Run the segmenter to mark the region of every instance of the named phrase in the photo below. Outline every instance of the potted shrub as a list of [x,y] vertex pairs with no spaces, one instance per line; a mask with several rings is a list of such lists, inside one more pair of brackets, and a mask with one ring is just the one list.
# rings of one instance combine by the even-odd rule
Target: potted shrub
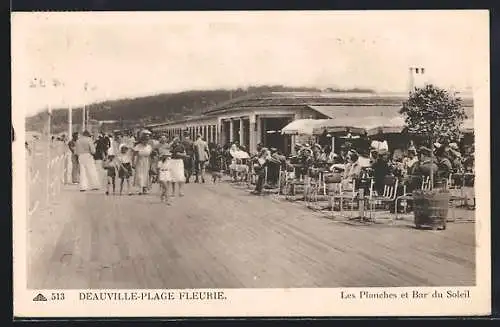
[[[414,135],[421,140],[423,145],[430,149],[432,161],[434,161],[434,146],[435,142],[445,142],[460,138],[460,127],[466,117],[464,107],[463,109],[461,99],[450,93],[433,85],[427,85],[422,88],[415,88],[410,94],[408,100],[404,102],[400,112],[405,117],[405,123],[409,133]],[[440,181],[434,181],[435,172],[432,169],[431,163],[430,184],[430,190],[415,190],[413,194],[415,224],[417,228],[425,225],[430,226],[434,229],[445,229],[450,196],[449,192]]]

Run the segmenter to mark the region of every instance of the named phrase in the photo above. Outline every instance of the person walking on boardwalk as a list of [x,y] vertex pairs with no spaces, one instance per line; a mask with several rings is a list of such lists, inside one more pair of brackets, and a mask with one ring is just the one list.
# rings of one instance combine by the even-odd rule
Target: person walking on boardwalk
[[134,186],[139,188],[139,195],[144,194],[148,192],[149,182],[150,158],[153,149],[149,143],[149,133],[146,131],[142,131],[139,136],[139,142],[133,149],[133,156],[132,163],[134,163],[135,170],[134,181]]
[[199,183],[199,177],[201,174],[201,179],[202,183],[205,183],[205,167],[210,158],[208,143],[202,139],[202,135],[198,134],[197,139],[194,143],[194,147],[195,169],[195,175],[196,173],[195,183]]
[[193,170],[194,162],[194,151],[193,142],[190,137],[188,132],[186,131],[185,130],[184,135],[182,142],[181,142],[183,147],[186,154],[184,160],[185,182],[188,183],[190,182],[190,178],[192,174]]
[[75,145],[75,152],[78,157],[79,168],[80,174],[80,191],[85,191],[89,189],[96,190],[100,188],[100,180],[97,171],[95,162],[93,156],[96,151],[94,144],[91,139],[89,131],[84,131],[81,137],[78,138]]
[[[169,150],[162,153],[162,154],[158,163],[159,177],[159,182],[161,193],[160,200],[170,206],[169,194],[170,190],[170,185],[172,182],[171,154]],[[183,177],[183,169],[182,173],[181,177]]]
[[78,132],[74,132],[72,135],[72,139],[68,142],[68,146],[71,153],[71,181],[74,185],[79,183],[79,171],[80,169],[78,159],[78,155],[75,151],[76,143],[78,139]]
[[254,170],[256,173],[258,177],[255,189],[252,193],[258,195],[262,194],[263,188],[266,181],[266,174],[265,170],[268,164],[268,160],[270,156],[269,150],[266,148],[262,148],[260,151],[259,155],[254,161]]
[[169,163],[169,167],[170,175],[172,186],[172,196],[174,197],[176,192],[175,188],[178,187],[179,196],[184,196],[183,188],[185,181],[185,170],[184,163],[187,156],[186,152],[183,145],[178,138],[175,138],[172,144],[171,148],[172,158]]

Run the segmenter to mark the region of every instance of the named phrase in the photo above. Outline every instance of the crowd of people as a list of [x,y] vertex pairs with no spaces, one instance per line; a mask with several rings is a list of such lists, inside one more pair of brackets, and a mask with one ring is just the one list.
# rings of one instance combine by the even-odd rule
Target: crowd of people
[[[339,153],[335,153],[330,145],[322,146],[316,143],[312,144],[295,144],[294,155],[287,156],[277,149],[266,147],[262,144],[258,144],[256,153],[252,154],[245,162],[249,164],[249,168],[257,177],[254,193],[258,194],[262,193],[265,181],[271,188],[279,187],[283,171],[297,181],[306,177],[316,177],[321,173],[329,177],[332,182],[344,184],[346,188],[354,180],[361,186],[369,180],[373,182],[373,190],[382,195],[387,176],[394,176],[401,181],[400,185],[405,187],[406,191],[410,192],[416,188],[421,187],[423,179],[432,176],[435,184],[451,180],[456,183],[473,184],[474,164],[474,149],[472,145],[460,149],[456,142],[441,144],[436,143],[433,147],[421,146],[417,148],[412,142],[404,149],[394,149],[390,151],[386,141],[359,142],[355,145],[347,140],[340,148]],[[216,150],[222,158],[222,162],[226,162],[225,167],[229,167],[235,160],[230,154],[229,148],[236,146],[245,151],[246,149],[235,143]],[[217,160],[212,164],[216,166]],[[472,176],[467,179],[467,174]]]
[[169,199],[176,195],[184,196],[183,184],[189,183],[193,174],[196,182],[205,183],[205,169],[210,157],[210,151],[207,143],[199,134],[194,142],[187,134],[170,139],[163,135],[152,137],[152,132],[143,129],[136,137],[130,133],[99,134],[94,137],[87,131],[81,133],[74,133],[71,140],[67,143],[71,156],[71,183],[79,185],[81,191],[105,189],[105,195],[116,194],[140,195],[149,193],[156,182],[160,185],[161,193],[161,200],[170,204]]
[[187,132],[173,138],[143,130],[136,134],[121,132],[93,136],[87,131],[73,134],[71,140],[65,141],[70,152],[71,166],[70,182],[79,185],[80,191],[103,190],[105,194],[148,194],[155,184],[159,184],[161,200],[169,204],[172,197],[184,195],[184,183],[206,183],[206,168],[215,176],[229,175],[232,180],[252,180],[255,187],[252,193],[261,194],[265,185],[271,188],[280,188],[283,176],[297,180],[322,175],[325,183],[335,183],[347,186],[355,179],[357,186],[367,188],[371,185],[373,191],[382,194],[387,176],[395,176],[408,193],[421,186],[423,178],[432,176],[435,183],[446,181],[473,187],[474,180],[474,146],[452,142],[441,144],[436,143],[431,146],[415,146],[412,141],[403,149],[393,148],[390,152],[387,141],[369,141],[362,138],[356,142],[344,141],[336,153],[330,145],[322,146],[318,143],[304,144],[295,144],[293,154],[286,154],[276,148],[258,144],[255,154],[250,152],[236,141],[223,145],[208,142],[199,134],[194,141]]

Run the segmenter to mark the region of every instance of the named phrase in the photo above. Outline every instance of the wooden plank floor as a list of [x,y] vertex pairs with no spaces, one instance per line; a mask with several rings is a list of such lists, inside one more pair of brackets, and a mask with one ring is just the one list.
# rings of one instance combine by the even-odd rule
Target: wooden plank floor
[[29,219],[28,288],[199,288],[342,287],[441,286],[473,285],[475,281],[475,235],[473,223],[449,224],[446,231],[421,231],[406,225],[351,226],[328,219],[304,207],[251,195],[226,183],[212,184],[187,184],[185,197],[175,199],[171,207],[160,203],[158,195],[136,196],[105,196],[103,192],[79,193],[76,187],[68,186],[61,193],[52,211],[39,212]]

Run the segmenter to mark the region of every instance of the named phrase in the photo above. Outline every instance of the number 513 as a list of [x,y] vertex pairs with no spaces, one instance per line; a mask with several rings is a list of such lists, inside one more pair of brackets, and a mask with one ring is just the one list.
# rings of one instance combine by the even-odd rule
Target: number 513
[[51,300],[64,300],[65,298],[65,294],[63,293],[52,293],[51,296]]

